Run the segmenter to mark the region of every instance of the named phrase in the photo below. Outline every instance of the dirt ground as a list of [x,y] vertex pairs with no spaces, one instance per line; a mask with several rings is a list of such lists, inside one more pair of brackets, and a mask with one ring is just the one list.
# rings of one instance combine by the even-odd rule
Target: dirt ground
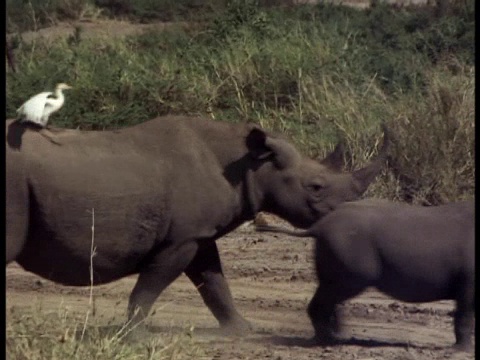
[[[444,301],[421,304],[401,303],[372,290],[344,304],[342,308],[345,338],[352,338],[341,345],[327,347],[311,346],[309,340],[314,333],[306,313],[306,307],[316,287],[312,257],[313,240],[293,238],[283,235],[254,233],[252,226],[244,226],[218,241],[225,272],[239,311],[254,325],[254,333],[244,338],[226,338],[220,332],[216,321],[202,301],[192,283],[184,276],[176,280],[160,297],[155,304],[156,313],[150,319],[151,330],[157,332],[179,330],[194,326],[194,337],[212,359],[294,359],[367,360],[474,359],[473,354],[455,353],[450,348],[454,341],[452,319],[453,301]],[[18,309],[40,303],[44,311],[58,309],[61,303],[76,311],[87,312],[89,297],[89,288],[68,287],[57,285],[24,271],[16,263],[7,266],[7,309],[14,306]],[[133,276],[116,282],[94,288],[97,321],[111,324],[112,319],[120,325],[125,318],[128,297],[137,277]]]

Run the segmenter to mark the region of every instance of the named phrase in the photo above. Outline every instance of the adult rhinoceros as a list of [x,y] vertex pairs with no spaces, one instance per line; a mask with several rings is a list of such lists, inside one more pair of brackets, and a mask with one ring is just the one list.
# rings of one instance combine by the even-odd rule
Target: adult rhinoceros
[[357,199],[380,170],[386,155],[387,139],[376,160],[364,168],[351,173],[340,173],[338,168],[342,158],[336,150],[321,163],[304,157],[288,142],[253,125],[233,124],[194,118],[168,116],[157,118],[135,126],[113,131],[98,131],[58,130],[55,134],[56,145],[40,134],[14,121],[7,121],[6,169],[7,235],[6,264],[15,260],[25,269],[45,278],[65,285],[84,286],[90,283],[90,270],[92,215],[94,210],[94,243],[96,253],[93,259],[94,284],[103,284],[134,274],[140,274],[129,299],[129,317],[134,324],[146,316],[160,293],[183,272],[189,277],[220,324],[228,331],[241,332],[249,328],[249,324],[236,310],[223,272],[215,240],[252,218],[261,210],[279,215],[297,227],[309,227],[319,216],[342,202]]

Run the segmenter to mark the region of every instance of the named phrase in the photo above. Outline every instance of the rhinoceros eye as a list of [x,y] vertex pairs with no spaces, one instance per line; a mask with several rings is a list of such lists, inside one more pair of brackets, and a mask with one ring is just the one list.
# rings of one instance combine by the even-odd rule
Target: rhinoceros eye
[[321,191],[325,188],[325,185],[321,183],[317,182],[307,185],[308,192],[309,191],[315,193],[317,193]]

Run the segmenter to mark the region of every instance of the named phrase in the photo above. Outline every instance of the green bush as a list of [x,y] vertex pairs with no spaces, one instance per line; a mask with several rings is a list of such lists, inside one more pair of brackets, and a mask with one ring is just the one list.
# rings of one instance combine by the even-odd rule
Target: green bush
[[223,3],[223,1],[215,0],[204,1],[196,0],[185,0],[181,1],[167,0],[160,1],[156,0],[94,0],[95,5],[104,10],[106,14],[116,17],[123,17],[137,20],[141,22],[148,22],[153,20],[166,21],[170,21],[178,19],[189,19],[200,13],[205,15],[219,3]]
[[406,100],[400,111],[396,121],[392,124],[392,128],[399,140],[395,145],[390,164],[393,173],[398,181],[398,196],[403,200],[429,205],[436,205],[457,199],[463,199],[471,197],[474,193],[475,151],[474,102],[474,73],[457,76],[447,74],[435,73],[429,81],[428,93],[424,105],[414,99]]
[[[173,114],[206,115],[218,120],[257,122],[268,128],[288,133],[300,148],[311,156],[323,155],[341,137],[347,142],[347,161],[352,166],[360,166],[371,157],[380,138],[379,122],[388,121],[395,131],[397,140],[391,161],[392,167],[371,189],[372,194],[409,201],[433,204],[473,195],[474,181],[473,129],[474,27],[473,7],[454,3],[445,16],[439,17],[429,8],[396,10],[386,5],[376,5],[367,11],[325,4],[284,8],[264,8],[251,0],[231,1],[227,7],[216,9],[216,19],[189,28],[174,26],[164,31],[153,31],[121,39],[85,39],[80,28],[72,37],[51,43],[39,40],[28,43],[20,41],[16,50],[18,74],[7,73],[7,117],[15,117],[15,109],[30,96],[63,81],[73,85],[62,110],[52,116],[52,125],[93,129],[115,128],[141,122],[158,115]],[[441,103],[441,98],[455,99],[447,112]],[[460,123],[455,137],[446,133],[457,128],[446,125]]]
[[7,0],[6,4],[7,12],[7,33],[30,30],[36,30],[51,25],[60,20],[67,20],[78,19],[86,8],[91,4],[91,0],[31,0],[25,1],[11,0]]

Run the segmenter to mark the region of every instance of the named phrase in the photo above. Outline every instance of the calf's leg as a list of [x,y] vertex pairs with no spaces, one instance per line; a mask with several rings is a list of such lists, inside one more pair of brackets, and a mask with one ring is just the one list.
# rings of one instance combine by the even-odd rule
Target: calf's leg
[[215,242],[212,240],[200,244],[196,254],[194,258],[185,270],[186,274],[197,288],[205,303],[219,322],[221,327],[230,334],[243,334],[251,330],[251,325],[236,310],[230,290],[223,274],[222,268],[217,246]]
[[315,331],[315,339],[319,342],[330,342],[334,340],[334,333],[338,331],[339,327],[336,311],[336,304],[328,289],[323,286],[319,286],[309,304],[307,311]]

